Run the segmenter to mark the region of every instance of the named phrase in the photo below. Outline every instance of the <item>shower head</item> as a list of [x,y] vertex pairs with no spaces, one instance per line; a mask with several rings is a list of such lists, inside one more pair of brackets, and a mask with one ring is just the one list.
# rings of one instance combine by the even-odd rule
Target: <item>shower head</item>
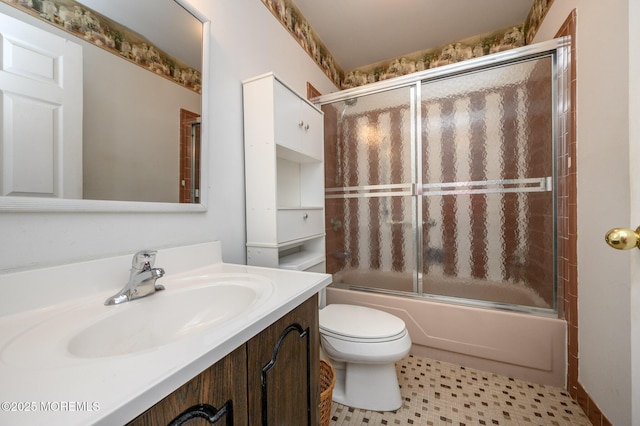
[[347,98],[349,99],[345,99],[344,102],[345,105],[343,109],[339,118],[339,120],[342,120],[344,117],[346,111],[349,107],[354,105],[356,104],[358,99],[356,98]]

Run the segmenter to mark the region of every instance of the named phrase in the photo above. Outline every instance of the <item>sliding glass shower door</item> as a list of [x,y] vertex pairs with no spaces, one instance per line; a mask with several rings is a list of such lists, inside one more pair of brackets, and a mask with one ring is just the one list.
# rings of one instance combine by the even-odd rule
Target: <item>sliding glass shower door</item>
[[421,83],[421,131],[420,184],[422,228],[421,233],[421,291],[427,294],[553,309],[555,301],[554,252],[553,135],[554,100],[552,56],[544,56],[461,75]]
[[355,96],[322,104],[325,113],[327,250],[327,272],[334,274],[334,283],[355,288],[433,298],[453,302],[541,310],[556,310],[556,246],[555,149],[557,106],[556,55],[552,51],[490,63],[483,66],[430,75],[383,90],[353,92]]
[[325,140],[329,151],[325,174],[327,230],[327,270],[335,273],[333,282],[343,282],[353,286],[411,293],[416,292],[416,244],[415,223],[416,201],[413,193],[415,172],[415,87],[403,87],[396,89],[350,99],[325,106]]

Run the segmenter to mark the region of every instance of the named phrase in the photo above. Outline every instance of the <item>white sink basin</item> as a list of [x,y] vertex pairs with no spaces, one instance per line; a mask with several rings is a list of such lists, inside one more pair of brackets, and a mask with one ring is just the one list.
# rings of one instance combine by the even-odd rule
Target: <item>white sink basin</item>
[[[222,276],[213,275],[192,276],[176,279],[167,278],[160,281],[167,289],[146,297],[115,306],[103,306],[104,300],[95,298],[89,302],[64,311],[18,335],[4,347],[1,354],[2,360],[13,365],[50,366],[56,364],[54,359],[39,359],[40,350],[33,350],[45,345],[70,358],[90,359],[129,355],[159,348],[187,337],[214,330],[215,326],[250,314],[251,309],[268,298],[273,293],[273,283],[262,277],[245,274],[227,274]],[[61,330],[68,330],[61,339]]]
[[160,292],[139,300],[135,307],[115,313],[86,328],[70,340],[68,347],[69,353],[80,357],[93,358],[126,354],[164,345],[205,328],[221,323],[246,311],[257,299],[259,294],[253,287],[238,283],[228,284],[224,283],[167,293]]

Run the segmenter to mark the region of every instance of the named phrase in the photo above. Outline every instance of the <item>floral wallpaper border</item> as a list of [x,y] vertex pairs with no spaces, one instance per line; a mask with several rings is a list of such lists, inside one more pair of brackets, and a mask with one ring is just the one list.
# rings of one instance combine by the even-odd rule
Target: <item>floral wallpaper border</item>
[[298,42],[305,51],[309,54],[325,73],[335,84],[339,86],[345,72],[339,66],[331,54],[321,41],[306,19],[291,0],[261,0],[262,2],[291,34]]
[[152,72],[187,88],[197,93],[201,93],[201,73],[160,50],[146,39],[138,34],[73,0],[0,0],[39,19],[49,23],[63,30]]
[[341,83],[341,88],[345,89],[379,81],[454,63],[523,46],[524,37],[521,25],[486,34],[469,38],[452,43],[445,46],[421,51],[388,61],[359,68],[349,72]]
[[436,48],[428,49],[345,72],[336,62],[331,54],[321,41],[306,19],[291,0],[261,0],[263,3],[308,53],[325,73],[339,88],[344,89],[355,87],[469,59],[522,46],[531,42],[553,0],[535,0],[525,22],[520,25],[469,38]]
[[526,44],[530,44],[535,36],[547,12],[550,8],[554,0],[534,0],[532,7],[526,19],[524,24],[525,40]]

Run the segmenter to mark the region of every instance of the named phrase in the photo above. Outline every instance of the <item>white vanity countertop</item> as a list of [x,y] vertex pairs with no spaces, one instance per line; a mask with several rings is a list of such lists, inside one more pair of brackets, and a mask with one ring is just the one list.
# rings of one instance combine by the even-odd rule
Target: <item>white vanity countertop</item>
[[[157,281],[167,287],[166,291],[117,306],[103,306],[104,300],[121,289],[127,279],[131,255],[58,267],[0,275],[0,289],[3,293],[0,309],[0,425],[11,424],[84,425],[88,424],[111,425],[128,422],[183,384],[254,336],[301,303],[327,286],[332,281],[329,275],[221,263],[219,243],[206,243],[187,247],[159,250],[155,266],[165,268],[166,276]],[[133,310],[136,303],[153,303],[153,297],[171,297],[171,286],[179,286],[176,277],[193,276],[229,277],[257,276],[257,281],[273,289],[270,296],[246,312],[223,323],[163,345],[123,355],[103,357],[77,357],[68,352],[68,340],[89,325],[68,312],[90,311],[92,306],[100,312],[126,307]],[[96,270],[125,269],[117,272],[117,281],[107,273],[94,279]]]

